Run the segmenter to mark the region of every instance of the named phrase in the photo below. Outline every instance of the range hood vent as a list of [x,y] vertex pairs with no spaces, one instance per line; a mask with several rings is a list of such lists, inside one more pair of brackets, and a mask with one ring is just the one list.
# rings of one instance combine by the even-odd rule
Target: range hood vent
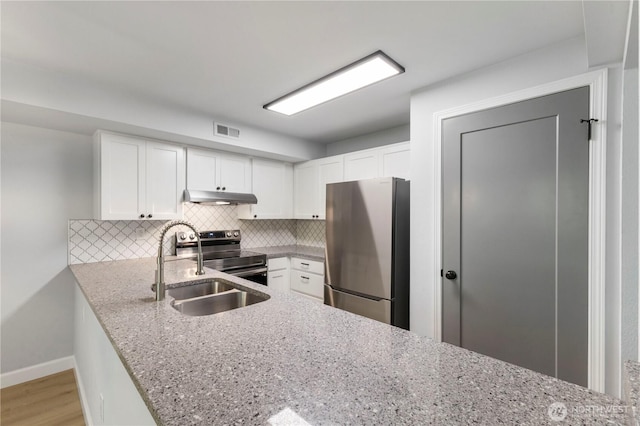
[[222,191],[212,191],[190,190],[184,190],[184,198],[185,202],[213,205],[224,205],[253,204],[257,204],[257,199],[254,194],[246,193],[234,193]]

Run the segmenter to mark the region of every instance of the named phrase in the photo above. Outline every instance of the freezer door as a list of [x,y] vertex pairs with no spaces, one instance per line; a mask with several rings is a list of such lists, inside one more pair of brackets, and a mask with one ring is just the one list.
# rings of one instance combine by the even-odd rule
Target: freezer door
[[325,282],[335,289],[386,299],[392,299],[392,272],[393,200],[395,183],[393,178],[380,178],[359,181],[338,183],[327,185],[326,202],[326,243]]
[[324,298],[325,304],[353,313],[369,318],[389,324],[391,324],[392,312],[392,302],[384,299],[375,300],[354,295],[338,291],[325,284],[324,289]]

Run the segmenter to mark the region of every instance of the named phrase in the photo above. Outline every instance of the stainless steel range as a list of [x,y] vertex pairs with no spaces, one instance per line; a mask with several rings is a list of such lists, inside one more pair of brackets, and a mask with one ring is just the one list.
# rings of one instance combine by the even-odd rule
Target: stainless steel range
[[[258,283],[267,285],[267,276],[266,255],[249,251],[241,250],[241,235],[240,230],[219,230],[217,231],[207,231],[199,233],[203,254],[204,266]],[[191,231],[181,231],[176,233],[176,255],[182,257],[197,258],[197,242],[196,235]]]

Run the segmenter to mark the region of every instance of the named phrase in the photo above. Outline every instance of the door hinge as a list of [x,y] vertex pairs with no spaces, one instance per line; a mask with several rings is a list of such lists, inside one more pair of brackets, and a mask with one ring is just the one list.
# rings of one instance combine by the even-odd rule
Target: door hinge
[[585,123],[585,121],[588,125],[588,141],[592,140],[591,139],[592,132],[591,131],[593,122],[598,122],[599,120],[597,119],[592,118],[588,119],[582,119],[581,118],[580,123]]

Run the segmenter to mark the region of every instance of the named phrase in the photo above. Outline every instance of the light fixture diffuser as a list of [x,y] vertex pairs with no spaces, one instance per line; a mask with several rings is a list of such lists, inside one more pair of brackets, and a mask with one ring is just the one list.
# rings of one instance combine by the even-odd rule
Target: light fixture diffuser
[[292,115],[367,86],[404,72],[404,68],[380,50],[372,54],[334,72],[263,106],[266,109],[287,115]]

